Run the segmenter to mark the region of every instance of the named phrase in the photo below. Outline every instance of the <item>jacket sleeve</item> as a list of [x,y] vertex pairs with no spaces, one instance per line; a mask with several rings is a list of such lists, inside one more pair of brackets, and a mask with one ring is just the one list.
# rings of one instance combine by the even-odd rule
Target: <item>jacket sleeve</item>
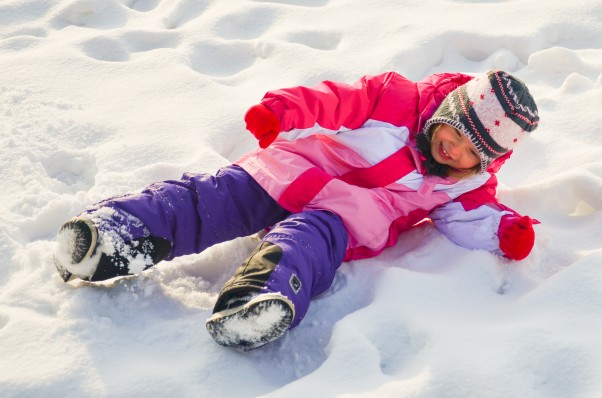
[[319,128],[323,130],[335,132],[341,130],[347,130],[359,128],[370,118],[387,88],[393,81],[395,85],[404,84],[412,87],[415,92],[415,83],[408,80],[395,72],[389,72],[375,76],[368,75],[351,84],[329,81],[325,81],[313,87],[306,87],[300,86],[267,92],[261,102],[273,111],[279,119],[281,124],[281,131],[286,132],[293,130],[305,130]]
[[[496,195],[497,179],[494,174],[483,186],[461,195],[452,201],[437,208],[431,212],[430,217],[437,229],[455,243],[468,249],[483,249],[498,255],[516,259],[520,259],[526,257],[533,247],[533,242],[520,242],[521,245],[526,245],[524,256],[517,257],[504,252],[500,247],[500,238],[509,227],[522,218],[520,214],[498,202]],[[516,239],[523,239],[518,235]]]

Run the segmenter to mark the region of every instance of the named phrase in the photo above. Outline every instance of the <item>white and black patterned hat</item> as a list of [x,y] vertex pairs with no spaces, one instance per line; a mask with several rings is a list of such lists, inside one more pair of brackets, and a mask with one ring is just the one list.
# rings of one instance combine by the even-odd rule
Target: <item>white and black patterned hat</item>
[[422,132],[426,134],[433,125],[443,123],[453,126],[467,136],[478,149],[481,160],[481,172],[485,170],[492,161],[512,150],[521,139],[537,128],[539,121],[537,106],[527,87],[522,81],[503,71],[493,70],[476,77],[448,94],[433,116],[426,123]]

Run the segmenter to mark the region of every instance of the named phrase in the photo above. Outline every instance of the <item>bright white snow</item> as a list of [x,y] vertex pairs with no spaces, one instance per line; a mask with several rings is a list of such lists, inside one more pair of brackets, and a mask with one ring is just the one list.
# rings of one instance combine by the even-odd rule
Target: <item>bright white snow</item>
[[[411,397],[415,398],[466,397],[601,397],[602,389],[602,3],[598,0],[271,0],[1,0],[0,7],[0,397]],[[454,245],[427,224],[404,236],[399,244],[375,259],[343,264],[331,290],[315,300],[303,324],[278,342],[247,354],[226,349],[213,342],[204,326],[221,285],[256,243],[251,239],[240,239],[157,267],[143,275],[94,285],[81,282],[62,283],[49,257],[59,225],[85,207],[111,195],[138,190],[155,181],[177,178],[185,171],[212,172],[257,146],[255,139],[244,130],[243,113],[268,90],[293,85],[312,85],[324,79],[352,81],[363,75],[396,70],[415,80],[439,71],[481,72],[492,67],[506,69],[527,82],[539,104],[542,126],[522,143],[500,174],[500,197],[505,204],[540,220],[534,252],[524,262],[508,262],[484,252],[466,250]]]

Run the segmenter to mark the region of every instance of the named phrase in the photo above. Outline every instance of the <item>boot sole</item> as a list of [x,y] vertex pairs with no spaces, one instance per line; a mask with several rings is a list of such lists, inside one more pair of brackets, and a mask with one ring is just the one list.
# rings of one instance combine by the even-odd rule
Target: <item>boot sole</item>
[[222,346],[231,347],[247,351],[258,348],[281,337],[288,329],[294,318],[294,305],[288,298],[276,293],[259,294],[247,303],[241,306],[216,313],[206,321],[207,330],[215,341]]
[[[90,244],[87,251],[80,261],[74,264],[79,264],[86,261],[91,258],[95,251],[98,241],[98,231],[96,227],[92,222],[92,221],[81,217],[77,217],[70,220],[64,224],[59,230],[58,235],[64,230],[68,228],[72,228],[76,221],[80,221],[84,222],[88,228],[90,232]],[[62,265],[56,256],[54,256],[53,260],[56,268],[64,282],[67,282],[77,277],[74,275]]]

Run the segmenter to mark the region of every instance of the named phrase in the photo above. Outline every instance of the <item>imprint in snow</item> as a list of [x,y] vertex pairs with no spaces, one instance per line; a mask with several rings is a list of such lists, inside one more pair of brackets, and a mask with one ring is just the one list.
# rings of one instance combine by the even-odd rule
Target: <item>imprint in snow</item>
[[311,7],[319,7],[324,6],[328,4],[329,0],[252,0],[260,3],[267,3],[282,4],[298,6]]
[[341,38],[340,33],[334,32],[327,32],[311,31],[306,31],[292,32],[288,34],[287,41],[300,44],[319,50],[335,50],[339,45]]
[[173,9],[167,17],[163,19],[164,26],[168,29],[176,29],[201,16],[207,7],[207,2],[198,0],[181,0]]
[[130,58],[130,53],[120,42],[114,39],[105,37],[98,37],[82,42],[80,46],[83,53],[92,58],[100,61],[119,62],[128,61]]
[[8,316],[1,314],[0,315],[0,329],[4,328],[8,323],[9,323],[10,319]]
[[[53,6],[52,3],[45,0],[29,1],[3,1],[0,8],[0,25],[4,28],[12,26],[27,25],[38,21],[45,16],[49,9]],[[7,38],[0,35],[0,39]]]
[[73,0],[75,1],[65,2],[67,5],[61,8],[51,22],[56,28],[61,29],[65,28],[71,25],[75,26],[102,29],[111,29],[124,26],[128,20],[125,10],[122,5],[112,1],[102,0]]
[[457,3],[501,3],[509,1],[507,0],[447,0],[448,2]]
[[219,45],[205,44],[200,44],[193,47],[189,55],[190,62],[192,69],[202,74],[218,77],[225,77],[234,75],[248,68],[254,63],[257,58],[251,45],[247,43],[227,43]]
[[96,160],[93,155],[86,151],[82,152],[73,152],[60,150],[48,155],[45,159],[41,159],[40,162],[46,171],[48,177],[61,183],[62,187],[66,186],[73,191],[85,190],[89,189],[94,185],[96,175],[98,171]]
[[181,38],[177,32],[153,31],[132,31],[124,34],[122,38],[125,45],[130,51],[134,53],[150,51],[163,48],[175,48],[179,45]]
[[553,47],[533,53],[528,60],[528,66],[541,75],[546,76],[556,76],[564,79],[570,75],[577,73],[593,79],[596,75],[597,71],[585,63],[577,52],[573,50],[561,47]]
[[46,42],[42,39],[46,38],[48,34],[47,30],[43,28],[31,27],[33,28],[21,28],[13,31],[6,35],[5,38],[0,40],[0,52],[9,51],[17,51],[31,49],[38,47]]
[[225,39],[242,39],[246,40],[259,37],[271,27],[274,17],[274,10],[262,8],[260,9],[250,9],[243,12],[232,14],[232,13],[225,15],[215,24],[215,33]]
[[124,4],[130,9],[141,12],[146,12],[151,11],[156,8],[159,4],[161,0],[129,0]]
[[568,94],[579,94],[590,89],[594,89],[594,82],[588,78],[578,73],[572,73],[567,76],[560,88],[560,92]]

